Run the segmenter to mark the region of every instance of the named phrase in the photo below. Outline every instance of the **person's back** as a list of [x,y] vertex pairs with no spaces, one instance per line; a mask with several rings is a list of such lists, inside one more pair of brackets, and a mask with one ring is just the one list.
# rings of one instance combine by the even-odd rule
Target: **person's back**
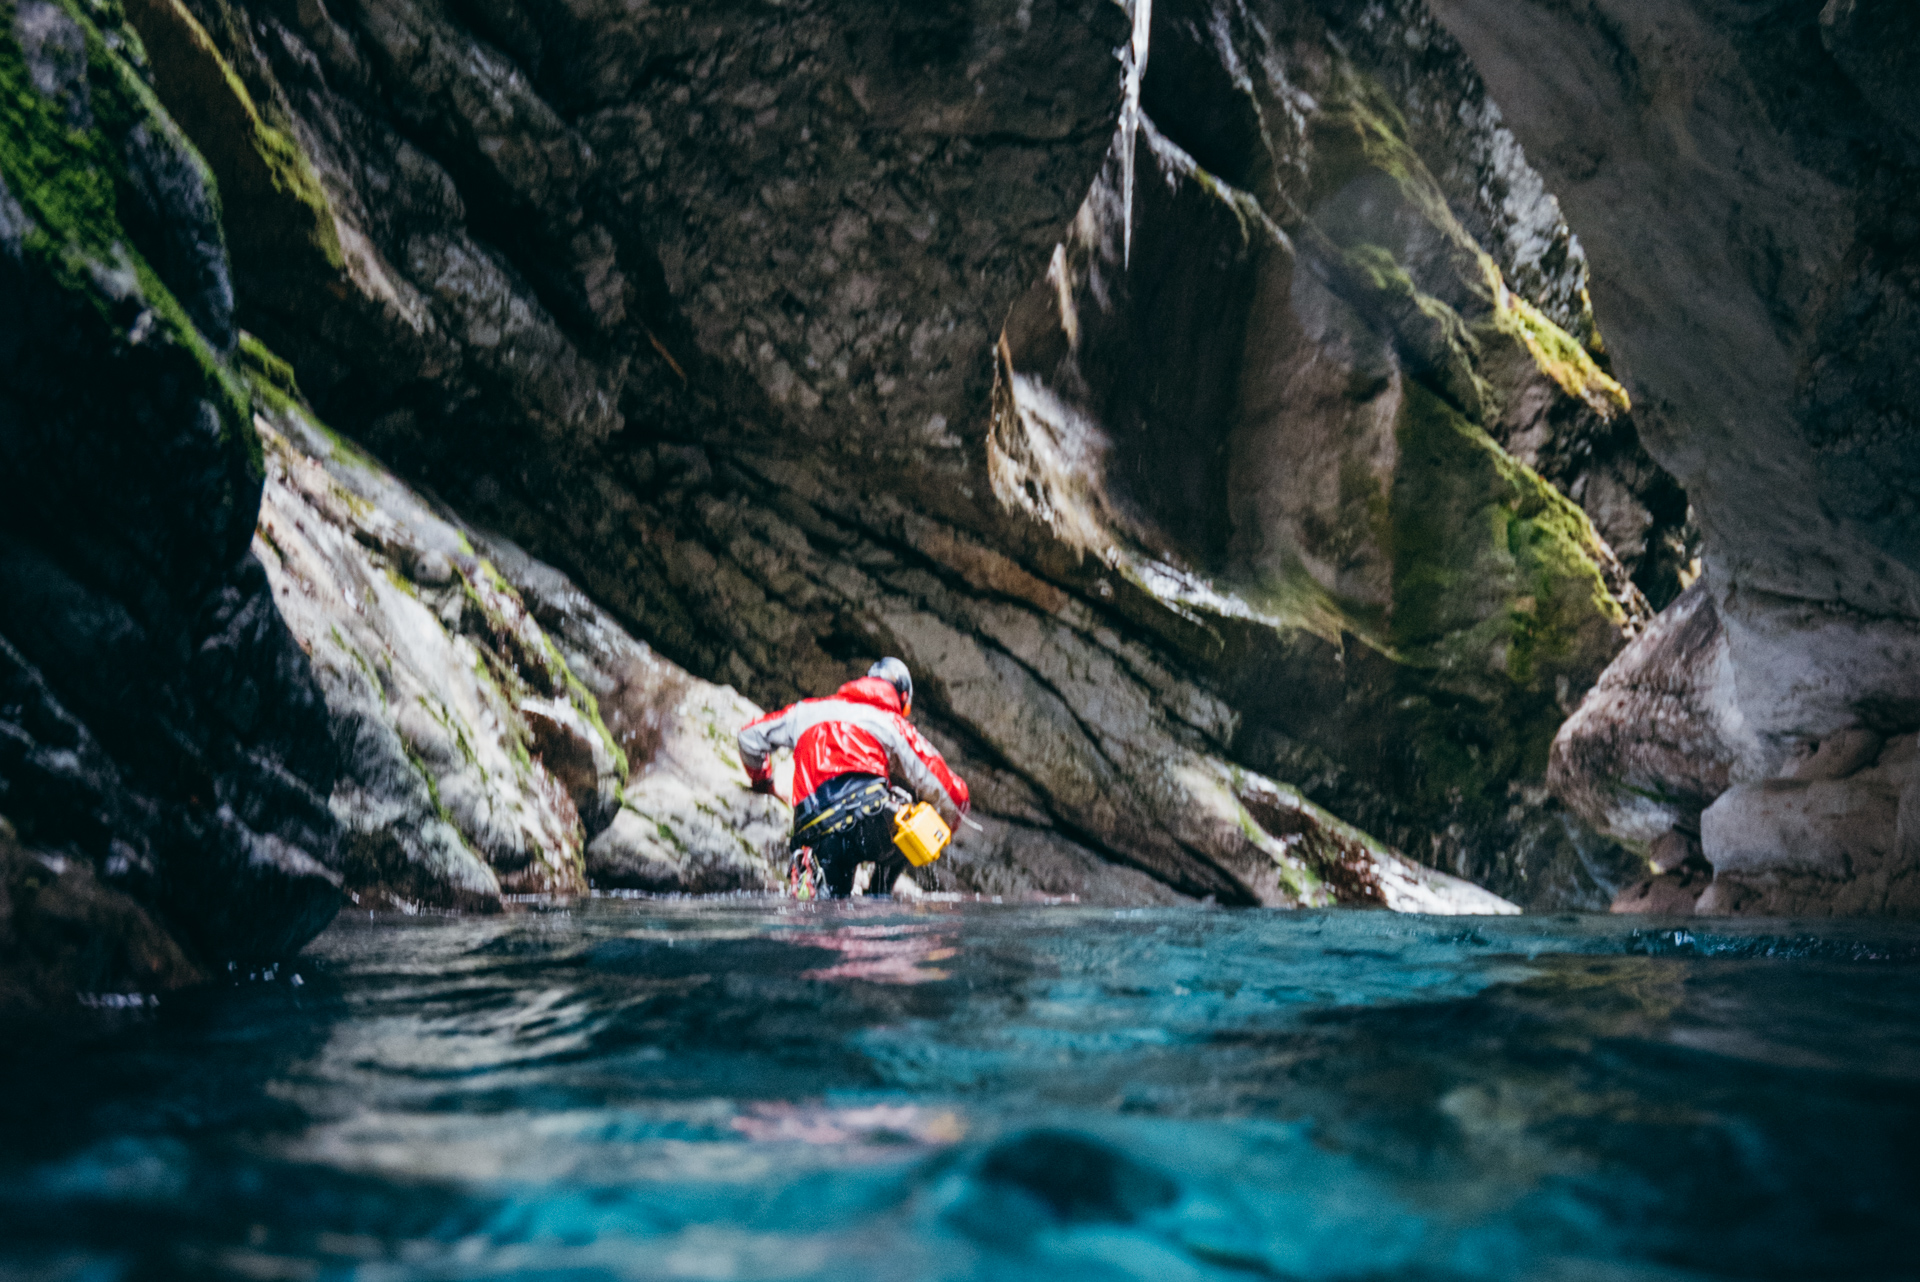
[[890,886],[906,864],[892,844],[891,819],[896,807],[889,784],[894,781],[933,806],[952,827],[970,804],[967,786],[908,721],[913,687],[905,665],[895,658],[876,663],[867,676],[844,684],[832,697],[804,700],[750,722],[737,736],[741,758],[755,790],[772,792],[772,752],[785,746],[794,752],[794,872],[790,879],[804,892],[821,880],[829,894],[848,895],[859,863],[874,862],[879,886]]

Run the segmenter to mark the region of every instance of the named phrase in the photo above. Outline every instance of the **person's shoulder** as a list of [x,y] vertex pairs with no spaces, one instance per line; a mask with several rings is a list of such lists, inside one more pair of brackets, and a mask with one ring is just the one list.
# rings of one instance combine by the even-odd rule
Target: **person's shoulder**
[[766,711],[748,723],[750,725],[781,719],[812,704],[822,703],[826,701],[818,698],[806,698]]

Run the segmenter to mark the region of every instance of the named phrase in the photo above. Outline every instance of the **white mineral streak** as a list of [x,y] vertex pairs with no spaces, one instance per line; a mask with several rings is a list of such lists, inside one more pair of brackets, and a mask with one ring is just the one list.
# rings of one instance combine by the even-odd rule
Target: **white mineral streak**
[[1133,197],[1135,181],[1134,147],[1140,118],[1140,96],[1149,52],[1152,0],[1132,0],[1133,31],[1124,61],[1126,82],[1121,131],[1124,198],[1123,266],[1130,266]]

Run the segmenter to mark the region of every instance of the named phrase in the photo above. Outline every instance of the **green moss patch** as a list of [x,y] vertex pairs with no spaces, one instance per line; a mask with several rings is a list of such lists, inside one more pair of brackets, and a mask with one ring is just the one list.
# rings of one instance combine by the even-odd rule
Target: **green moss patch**
[[[1440,187],[1408,140],[1409,128],[1385,87],[1345,66],[1335,76],[1335,92],[1322,101],[1309,120],[1312,189],[1308,199],[1310,216],[1318,229],[1346,248],[1375,236],[1390,235],[1410,218],[1438,231],[1440,250],[1430,269],[1452,276],[1461,289],[1491,305],[1478,263],[1485,256],[1455,217]],[[1341,195],[1363,187],[1368,198],[1359,205],[1342,204]],[[1397,203],[1403,212],[1389,217],[1379,209],[1381,202]],[[1430,288],[1441,288],[1434,278],[1423,277]]]
[[461,584],[471,609],[470,616],[481,622],[483,650],[493,664],[496,678],[510,693],[533,689],[548,697],[564,697],[585,718],[609,751],[617,777],[623,784],[631,772],[627,754],[606,725],[595,696],[571,670],[557,648],[527,610],[519,594],[490,561],[476,556],[471,567],[458,567]]
[[275,353],[252,333],[240,331],[236,359],[256,394],[282,408],[297,404],[302,398],[293,369],[289,363]]
[[264,475],[260,446],[251,426],[251,400],[244,384],[206,342],[171,291],[136,248],[118,213],[128,181],[118,142],[140,124],[164,134],[172,129],[150,91],[108,44],[97,27],[69,0],[60,3],[82,33],[86,46],[93,127],[84,130],[70,126],[60,106],[37,92],[14,30],[14,6],[0,7],[0,174],[33,223],[24,243],[27,252],[67,293],[84,300],[118,344],[120,332],[137,325],[141,312],[120,283],[130,274],[152,325],[141,341],[169,345],[188,356],[201,373],[205,393],[220,415],[223,443],[239,455],[252,481]]
[[288,134],[267,122],[247,89],[200,22],[177,0],[128,0],[127,15],[152,60],[158,96],[206,158],[234,209],[235,224],[229,232],[254,255],[291,252],[317,257],[326,270],[339,271],[344,263],[330,206],[308,158]]
[[1397,430],[1402,459],[1393,497],[1394,603],[1390,642],[1403,661],[1422,672],[1419,692],[1401,705],[1414,719],[1428,779],[1442,789],[1480,790],[1521,770],[1544,770],[1547,746],[1560,719],[1556,698],[1561,688],[1586,689],[1620,644],[1625,615],[1607,589],[1598,565],[1603,548],[1584,513],[1429,390],[1409,382]]
[[[1567,395],[1583,401],[1600,414],[1608,418],[1631,411],[1631,398],[1620,384],[1601,369],[1589,350],[1526,300],[1505,287],[1497,278],[1497,270],[1488,265],[1494,273],[1499,302],[1490,320],[1493,329],[1522,343],[1539,369],[1560,386]],[[1599,335],[1594,329],[1594,344],[1601,351]]]

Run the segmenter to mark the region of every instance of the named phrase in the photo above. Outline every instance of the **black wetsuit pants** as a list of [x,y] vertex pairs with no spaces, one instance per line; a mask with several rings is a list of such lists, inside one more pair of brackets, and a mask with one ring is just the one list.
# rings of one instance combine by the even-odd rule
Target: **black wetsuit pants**
[[[884,808],[814,842],[796,834],[795,844],[811,846],[815,860],[823,872],[825,893],[834,897],[849,897],[858,864],[874,862],[876,870],[867,890],[871,893],[889,893],[895,880],[910,867],[892,840],[894,820],[891,808]],[[859,787],[872,781],[875,775],[846,774],[827,781],[803,804],[796,823],[802,824]]]

